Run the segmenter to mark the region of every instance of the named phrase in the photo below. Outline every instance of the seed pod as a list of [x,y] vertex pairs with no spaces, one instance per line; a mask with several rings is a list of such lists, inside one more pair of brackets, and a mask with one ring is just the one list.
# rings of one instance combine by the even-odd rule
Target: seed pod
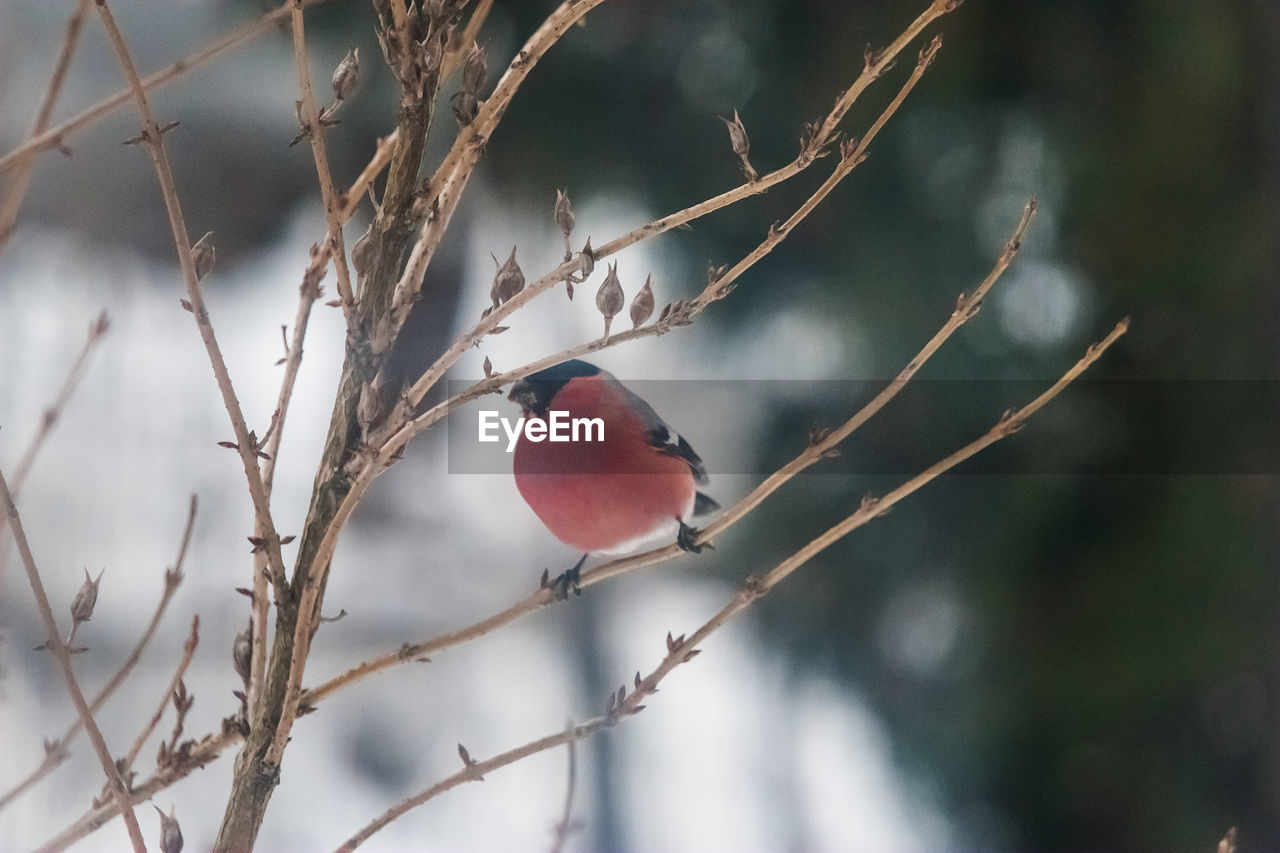
[[244,682],[247,688],[250,679],[252,644],[252,622],[249,627],[237,634],[233,643],[233,666]]
[[203,280],[213,269],[216,263],[216,251],[213,241],[214,232],[206,232],[191,248],[191,253],[197,280]]
[[564,191],[557,189],[557,198],[554,209],[555,221],[561,232],[567,239],[575,226],[575,215],[570,199]]
[[472,95],[478,95],[480,89],[484,84],[487,74],[487,63],[485,53],[474,40],[463,66],[461,88]]
[[584,281],[591,275],[594,269],[595,257],[589,236],[580,254],[579,259],[581,280]]
[[728,129],[733,152],[740,157],[746,157],[749,153],[749,140],[745,128],[735,108],[733,121],[722,118]]
[[97,579],[91,579],[85,568],[85,580],[73,599],[71,606],[71,614],[74,624],[90,621],[94,611],[98,595],[99,587],[103,572],[100,573]]
[[604,281],[598,290],[596,296],[596,306],[604,319],[604,341],[608,341],[612,319],[621,311],[625,303],[625,295],[616,272],[617,266],[616,261],[609,269]]
[[617,272],[617,266],[616,261],[609,269],[605,279],[596,294],[596,307],[604,318],[611,319],[621,311],[625,303],[625,296]]
[[491,288],[490,295],[494,308],[509,300],[522,291],[525,285],[524,275],[516,260],[516,247],[514,247],[507,261],[500,264],[494,255],[495,262],[498,266]]
[[354,94],[359,85],[359,70],[358,48],[350,51],[338,65],[335,70],[332,79],[332,87],[336,101],[344,101]]
[[180,853],[184,843],[180,827],[176,819],[172,806],[169,816],[153,804],[160,816],[161,826],[160,848],[163,853]]
[[647,276],[644,284],[640,291],[633,298],[630,309],[630,317],[633,323],[633,328],[638,328],[646,322],[652,314],[655,306],[654,296],[651,287],[651,277]]

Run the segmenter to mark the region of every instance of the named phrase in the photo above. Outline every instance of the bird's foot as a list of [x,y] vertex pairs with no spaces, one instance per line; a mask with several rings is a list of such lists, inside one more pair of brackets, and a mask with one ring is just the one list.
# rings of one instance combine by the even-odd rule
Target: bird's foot
[[699,544],[695,540],[701,532],[698,528],[692,527],[686,524],[683,520],[679,520],[679,528],[676,539],[676,543],[678,547],[687,552],[700,553],[706,548],[714,549],[710,542]]
[[584,554],[572,568],[558,576],[546,584],[554,590],[558,600],[567,600],[570,590],[576,596],[581,596],[580,577],[580,571],[587,558],[588,554]]

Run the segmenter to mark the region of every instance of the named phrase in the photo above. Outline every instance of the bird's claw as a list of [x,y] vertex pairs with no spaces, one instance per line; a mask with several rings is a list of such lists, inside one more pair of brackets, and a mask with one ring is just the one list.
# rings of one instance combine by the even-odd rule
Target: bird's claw
[[688,525],[682,520],[680,520],[676,541],[677,546],[686,552],[701,553],[704,548],[711,547],[709,543],[697,544],[696,539],[701,531]]
[[588,555],[584,554],[572,568],[558,576],[547,584],[555,593],[557,600],[566,601],[571,589],[575,596],[581,596],[580,571]]

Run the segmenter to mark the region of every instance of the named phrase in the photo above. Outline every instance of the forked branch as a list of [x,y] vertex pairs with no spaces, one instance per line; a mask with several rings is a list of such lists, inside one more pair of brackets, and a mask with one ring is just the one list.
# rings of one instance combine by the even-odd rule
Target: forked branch
[[1088,348],[1086,354],[1051,387],[1020,410],[1008,412],[986,433],[878,499],[864,498],[860,508],[780,563],[762,577],[750,577],[725,606],[688,637],[667,635],[667,653],[657,668],[642,678],[638,672],[630,693],[623,687],[609,697],[605,714],[482,761],[473,760],[463,751],[463,769],[387,810],[346,841],[335,853],[349,853],[397,818],[453,788],[542,751],[578,741],[640,712],[669,672],[698,656],[702,642],[750,607],[809,560],[857,528],[884,514],[888,509],[941,474],[1023,427],[1026,421],[1087,369],[1129,326],[1126,318],[1102,341]]

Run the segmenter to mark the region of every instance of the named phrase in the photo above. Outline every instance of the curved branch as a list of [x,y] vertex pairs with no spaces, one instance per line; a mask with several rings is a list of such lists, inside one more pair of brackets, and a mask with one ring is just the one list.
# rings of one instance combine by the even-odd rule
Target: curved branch
[[397,818],[453,788],[539,752],[580,740],[640,712],[666,676],[678,666],[690,661],[700,652],[699,645],[808,561],[857,528],[884,514],[888,509],[946,471],[1022,428],[1027,420],[1088,368],[1128,327],[1127,317],[1102,341],[1088,348],[1085,355],[1051,387],[1016,413],[1007,413],[986,433],[878,499],[865,498],[859,509],[774,567],[761,578],[750,578],[724,607],[688,637],[667,638],[667,653],[657,668],[643,678],[637,675],[632,692],[626,693],[625,686],[609,698],[606,714],[482,761],[474,761],[463,751],[463,769],[387,810],[338,847],[336,853],[349,853]]

